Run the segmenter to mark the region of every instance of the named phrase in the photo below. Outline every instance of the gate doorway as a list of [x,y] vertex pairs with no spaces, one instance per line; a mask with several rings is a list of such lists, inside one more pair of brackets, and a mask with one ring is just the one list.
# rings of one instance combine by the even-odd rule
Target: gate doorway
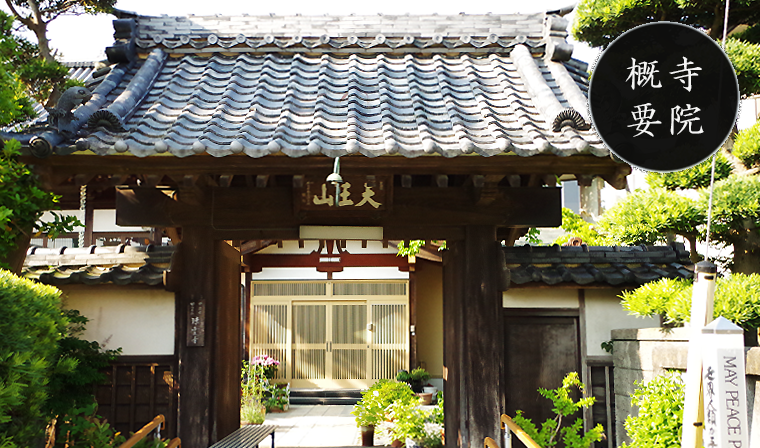
[[577,310],[523,309],[505,309],[504,323],[505,337],[504,343],[505,351],[506,413],[512,417],[518,409],[524,411],[524,415],[538,425],[550,418],[555,417],[550,400],[539,395],[537,388],[554,389],[562,385],[562,380],[567,373],[573,371],[581,373],[579,316]]
[[407,281],[312,281],[308,282],[253,282],[251,304],[250,357],[265,353],[281,361],[276,379],[287,381],[294,388],[318,388],[327,389],[346,388],[359,389],[368,387],[378,379],[393,378],[399,369],[408,369],[409,351],[408,310],[409,298]]

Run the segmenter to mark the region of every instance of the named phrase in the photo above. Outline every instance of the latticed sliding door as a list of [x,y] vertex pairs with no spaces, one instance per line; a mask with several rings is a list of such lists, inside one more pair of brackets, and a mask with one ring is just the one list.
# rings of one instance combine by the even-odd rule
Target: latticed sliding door
[[394,378],[398,370],[408,368],[408,298],[406,282],[270,282],[254,283],[251,313],[251,356],[265,353],[282,361],[277,378],[290,381],[293,388],[365,388],[381,378]]
[[[332,304],[332,335],[329,350],[331,364],[330,369],[332,380],[366,380],[368,376],[367,313],[367,305],[363,303],[359,304],[352,303],[348,304]],[[362,386],[364,382],[353,384],[353,386]]]
[[407,368],[408,364],[407,309],[407,304],[373,304],[371,308],[372,316],[372,379],[394,378],[398,370]]
[[320,303],[293,303],[292,309],[293,313],[292,325],[293,337],[292,353],[293,359],[292,379],[295,381],[300,380],[318,381],[327,379],[327,354],[328,350],[327,331],[327,310],[328,304]]
[[285,379],[288,371],[288,304],[262,304],[251,306],[251,342],[253,349],[252,357],[265,354],[277,359],[281,363],[275,378],[280,379]]

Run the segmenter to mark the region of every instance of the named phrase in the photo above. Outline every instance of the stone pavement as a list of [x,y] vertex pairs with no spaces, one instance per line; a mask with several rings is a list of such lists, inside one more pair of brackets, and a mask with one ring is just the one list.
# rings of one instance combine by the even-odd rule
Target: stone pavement
[[[352,406],[348,405],[291,405],[288,412],[267,414],[265,424],[278,425],[275,435],[275,442],[276,448],[294,447],[345,447],[361,445],[360,433],[351,414]],[[271,446],[271,441],[267,439],[259,445],[265,448]]]

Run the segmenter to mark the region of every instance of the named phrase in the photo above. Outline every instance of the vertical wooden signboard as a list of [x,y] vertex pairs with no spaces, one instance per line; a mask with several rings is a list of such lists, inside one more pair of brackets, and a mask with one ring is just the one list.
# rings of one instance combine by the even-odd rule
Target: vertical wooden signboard
[[194,300],[188,303],[188,307],[187,338],[186,336],[187,346],[205,346],[205,302],[202,300]]

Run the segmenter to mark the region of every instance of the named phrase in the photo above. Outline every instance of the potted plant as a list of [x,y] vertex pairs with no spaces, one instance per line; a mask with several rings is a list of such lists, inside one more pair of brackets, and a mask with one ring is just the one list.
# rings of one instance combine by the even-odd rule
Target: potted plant
[[422,388],[425,383],[430,379],[430,374],[423,368],[419,367],[409,372],[402,370],[398,371],[396,378],[396,380],[408,383],[412,389],[416,393],[422,393]]
[[289,384],[270,384],[268,388],[264,392],[264,402],[267,412],[286,412],[289,408],[289,397],[290,393]]
[[256,366],[260,366],[262,370],[264,377],[270,380],[274,378],[277,372],[280,362],[277,360],[265,354],[259,355],[252,358],[250,364]]
[[408,448],[439,448],[443,446],[443,416],[442,411],[437,408],[433,410],[426,410],[419,407],[414,403],[394,403],[390,408],[390,413],[393,420],[393,425],[388,429],[392,439],[404,441],[404,445]]
[[389,413],[390,406],[395,403],[417,403],[417,398],[410,388],[406,383],[389,380],[385,379],[381,379],[366,390],[362,392],[362,398],[354,407],[351,413],[355,416],[356,426],[362,429],[362,446],[373,446],[374,442],[374,431],[376,426],[380,423],[390,418]]

